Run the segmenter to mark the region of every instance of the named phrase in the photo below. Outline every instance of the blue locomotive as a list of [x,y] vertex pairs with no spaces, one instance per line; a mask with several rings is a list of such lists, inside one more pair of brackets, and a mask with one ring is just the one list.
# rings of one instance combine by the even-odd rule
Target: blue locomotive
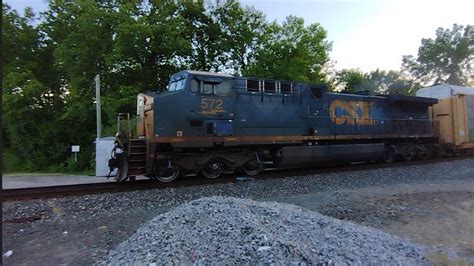
[[240,77],[224,74],[186,70],[173,75],[166,91],[142,93],[137,97],[137,137],[118,133],[117,142],[118,149],[110,163],[111,167],[119,167],[118,180],[125,180],[128,176],[143,175],[165,182],[172,181],[181,174],[198,172],[209,178],[215,178],[226,172],[241,171],[248,175],[255,175],[267,167],[278,168],[309,166],[320,164],[360,161],[378,161],[411,160],[415,158],[429,158],[437,149],[437,137],[432,123],[429,118],[428,107],[436,103],[436,99],[407,96],[371,96],[328,92],[324,86],[287,81]]

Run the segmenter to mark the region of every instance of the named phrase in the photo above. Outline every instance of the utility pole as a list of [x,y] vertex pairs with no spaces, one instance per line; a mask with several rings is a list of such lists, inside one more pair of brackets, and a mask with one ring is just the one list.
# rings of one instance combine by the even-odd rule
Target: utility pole
[[101,111],[100,92],[100,77],[98,73],[95,78],[96,94],[96,112],[97,130],[97,138],[98,140],[101,136]]

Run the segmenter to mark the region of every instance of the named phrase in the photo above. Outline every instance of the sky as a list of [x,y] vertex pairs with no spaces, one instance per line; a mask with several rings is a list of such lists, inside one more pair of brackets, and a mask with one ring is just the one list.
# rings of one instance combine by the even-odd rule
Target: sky
[[[446,0],[442,1],[432,0],[292,0],[240,0],[243,5],[252,6],[266,14],[267,20],[282,22],[289,14],[301,17],[305,20],[305,24],[320,23],[328,32],[328,40],[332,42],[331,59],[335,61],[337,69],[357,68],[366,72],[374,70],[378,68],[384,70],[400,70],[403,55],[416,55],[422,38],[434,38],[437,27],[450,28],[455,23],[463,25],[469,24],[474,25],[474,0]],[[13,8],[20,12],[27,6],[32,7],[34,12],[44,11],[47,7],[47,2],[43,0],[4,0]]]

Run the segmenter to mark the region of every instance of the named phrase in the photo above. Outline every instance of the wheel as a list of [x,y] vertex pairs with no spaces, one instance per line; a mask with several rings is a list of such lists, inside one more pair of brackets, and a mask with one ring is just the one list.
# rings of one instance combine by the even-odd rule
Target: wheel
[[428,147],[421,146],[417,151],[417,157],[421,159],[422,160],[426,160],[430,158],[432,156],[430,151]]
[[384,161],[387,163],[391,163],[395,162],[397,158],[397,154],[393,147],[388,147],[386,151],[385,150]]
[[177,166],[171,166],[169,167],[159,168],[154,177],[153,178],[161,182],[170,182],[174,180],[178,177],[180,172],[180,168]]
[[401,153],[403,159],[408,162],[413,160],[415,157],[416,151],[411,147],[406,146],[408,147],[403,147]]
[[211,179],[218,178],[223,172],[225,168],[225,164],[221,161],[217,160],[214,160],[210,161],[205,165],[201,171],[204,176]]
[[263,169],[263,165],[260,163],[255,159],[249,161],[245,164],[242,166],[242,170],[245,174],[250,176],[254,176],[260,173]]

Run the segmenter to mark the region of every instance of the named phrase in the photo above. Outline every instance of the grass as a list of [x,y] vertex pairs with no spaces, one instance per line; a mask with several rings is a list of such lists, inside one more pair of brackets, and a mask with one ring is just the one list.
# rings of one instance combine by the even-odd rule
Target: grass
[[34,170],[31,162],[21,160],[20,158],[8,149],[3,149],[3,175],[6,177],[31,176],[44,176],[67,175],[87,175],[92,176],[95,174],[93,169],[87,169],[83,170],[79,169],[78,165],[70,158],[68,162],[66,162],[61,165],[52,165],[44,169],[38,170]]
[[83,175],[92,176],[94,175],[93,171],[86,170],[88,171],[65,172],[61,173],[54,172],[56,173],[42,172],[15,172],[5,173],[4,172],[3,177],[25,177],[32,176],[55,176],[74,175],[80,175],[85,176]]
[[453,265],[457,266],[470,265],[468,262],[460,258],[458,258],[452,259],[448,257],[448,255],[437,252],[433,252],[425,255],[429,262],[433,263],[433,265],[447,265],[445,266]]

